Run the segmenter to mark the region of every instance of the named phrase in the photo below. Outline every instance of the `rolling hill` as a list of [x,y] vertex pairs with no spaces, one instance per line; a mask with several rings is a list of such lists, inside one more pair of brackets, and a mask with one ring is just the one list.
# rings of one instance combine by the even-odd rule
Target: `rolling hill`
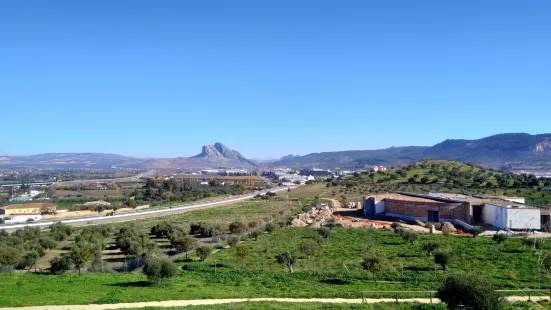
[[486,167],[512,169],[551,169],[551,134],[532,135],[523,133],[512,133],[510,134],[500,134],[476,140],[446,140],[431,147],[394,147],[386,149],[376,150],[350,151],[316,153],[285,159],[270,164],[274,166],[305,167],[319,166],[324,168],[345,167],[361,167],[365,164],[376,165],[394,166],[409,163],[423,158],[436,159],[456,160],[466,162],[472,162]]

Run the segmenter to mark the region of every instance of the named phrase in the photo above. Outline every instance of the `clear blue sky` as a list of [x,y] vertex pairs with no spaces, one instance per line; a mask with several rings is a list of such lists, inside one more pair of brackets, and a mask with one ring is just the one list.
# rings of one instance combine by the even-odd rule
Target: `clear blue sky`
[[251,158],[275,158],[289,153],[300,154],[321,151],[380,148],[407,145],[431,145],[448,138],[477,138],[501,132],[551,132],[551,1],[391,1],[136,1],[32,1],[0,1],[0,122],[3,132],[0,142],[0,154],[17,155],[47,152],[107,152],[136,156],[166,157],[195,155],[203,145],[220,141]]

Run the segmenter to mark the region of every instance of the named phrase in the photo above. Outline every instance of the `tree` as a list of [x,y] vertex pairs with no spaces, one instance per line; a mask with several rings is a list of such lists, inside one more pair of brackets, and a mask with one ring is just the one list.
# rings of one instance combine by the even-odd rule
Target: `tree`
[[443,251],[439,251],[434,254],[434,259],[435,263],[441,265],[444,271],[447,270],[447,266],[451,263],[453,256],[452,252],[449,250],[441,250]]
[[175,276],[177,272],[177,267],[172,261],[165,257],[160,257],[157,255],[146,255],[145,260],[143,268],[143,272],[151,282],[159,282],[165,279],[171,278]]
[[137,206],[137,205],[136,201],[134,197],[130,197],[132,198],[129,198],[127,202],[128,206],[128,207],[132,208],[136,208]]
[[376,281],[376,274],[382,271],[386,268],[386,262],[383,256],[378,253],[371,251],[363,258],[361,265],[364,270],[371,272],[375,281]]
[[11,267],[16,264],[21,260],[21,255],[20,251],[14,248],[4,248],[0,250],[0,264],[3,266],[8,266],[9,270],[10,274],[11,272]]
[[331,234],[331,230],[329,228],[325,227],[322,227],[317,230],[317,234],[324,238],[324,239],[328,239]]
[[470,232],[470,233],[473,237],[474,238],[480,234],[484,232],[484,229],[480,227],[473,227]]
[[296,264],[297,260],[297,258],[295,254],[290,252],[283,252],[276,255],[276,259],[279,264],[281,264],[285,265],[288,269],[290,273],[293,273],[294,269],[294,265]]
[[228,245],[233,248],[234,247],[238,244],[240,240],[239,237],[235,236],[229,236],[227,239]]
[[197,244],[197,243],[196,239],[188,235],[184,236],[177,236],[173,238],[171,238],[171,245],[175,247],[177,251],[181,252],[185,252],[186,256],[186,260],[188,257],[188,252],[192,250]]
[[485,278],[476,275],[461,273],[448,276],[437,291],[437,296],[442,302],[446,303],[448,309],[461,309],[484,310],[499,310],[504,309],[505,303],[504,299]]
[[39,244],[45,249],[55,249],[57,245],[57,242],[51,238],[47,236],[43,236],[38,240]]
[[81,273],[81,268],[89,261],[93,258],[95,251],[95,247],[93,244],[83,241],[75,243],[73,247],[71,252],[68,254],[72,263],[78,270],[79,276]]
[[439,244],[434,240],[425,240],[422,245],[422,249],[428,253],[428,256],[431,256],[433,251],[435,251],[439,246]]
[[36,272],[36,265],[38,260],[40,256],[38,252],[36,251],[31,251],[24,254],[20,262],[19,263],[19,267],[24,268],[29,268],[29,270],[33,267],[34,267]]
[[412,244],[419,238],[419,234],[417,232],[409,230],[404,230],[402,234],[402,238],[407,242],[409,242]]
[[502,244],[504,242],[508,239],[508,236],[504,233],[498,233],[494,234],[492,239],[498,243],[498,244]]
[[230,224],[229,229],[232,234],[239,234],[243,233],[246,229],[246,225],[239,221],[235,221]]
[[208,246],[201,246],[196,249],[196,253],[198,257],[199,257],[201,261],[205,261],[212,253],[213,250],[212,247]]
[[50,272],[56,274],[62,274],[69,270],[73,269],[71,258],[67,255],[61,255],[53,258],[50,262],[51,266],[50,268]]
[[270,222],[271,223],[267,223],[265,227],[266,232],[270,233],[270,234],[274,232],[276,229],[276,228],[275,224],[274,224]]
[[308,242],[302,242],[300,246],[300,251],[308,257],[308,258],[316,254],[316,246]]
[[244,262],[245,259],[248,254],[248,250],[244,245],[240,244],[239,244],[234,247],[236,257],[240,265],[243,266]]

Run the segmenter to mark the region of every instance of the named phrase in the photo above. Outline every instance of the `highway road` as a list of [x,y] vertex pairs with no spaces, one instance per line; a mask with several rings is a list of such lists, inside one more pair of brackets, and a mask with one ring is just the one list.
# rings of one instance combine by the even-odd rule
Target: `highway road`
[[[110,216],[105,216],[91,217],[72,219],[60,220],[60,222],[71,225],[79,225],[91,223],[112,222],[127,221],[137,217],[159,216],[165,214],[173,214],[190,210],[195,209],[218,205],[222,205],[230,203],[242,201],[254,198],[255,195],[260,194],[264,194],[270,191],[275,192],[283,191],[288,189],[288,187],[273,189],[255,193],[248,195],[219,201],[202,203],[186,206],[177,206],[170,208],[137,212],[132,212]],[[14,230],[26,227],[47,227],[58,221],[43,221],[38,222],[21,224],[0,225],[0,230]]]

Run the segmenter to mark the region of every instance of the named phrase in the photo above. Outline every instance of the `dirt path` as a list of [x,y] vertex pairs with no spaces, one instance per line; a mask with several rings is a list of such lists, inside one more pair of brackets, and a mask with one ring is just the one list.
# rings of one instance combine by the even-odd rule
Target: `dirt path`
[[[114,309],[133,308],[156,307],[178,307],[200,305],[211,305],[232,303],[245,302],[277,302],[300,303],[314,302],[317,303],[340,303],[353,304],[370,303],[393,302],[424,303],[440,303],[438,299],[421,298],[399,299],[388,298],[372,299],[360,299],[318,298],[314,299],[296,298],[243,298],[239,299],[214,299],[192,300],[176,300],[148,302],[109,304],[72,305],[48,306],[17,307],[11,308],[0,308],[0,310],[101,310]],[[528,301],[529,296],[512,296],[506,298],[509,302],[518,301]],[[530,300],[536,302],[551,299],[546,296],[532,296]]]

